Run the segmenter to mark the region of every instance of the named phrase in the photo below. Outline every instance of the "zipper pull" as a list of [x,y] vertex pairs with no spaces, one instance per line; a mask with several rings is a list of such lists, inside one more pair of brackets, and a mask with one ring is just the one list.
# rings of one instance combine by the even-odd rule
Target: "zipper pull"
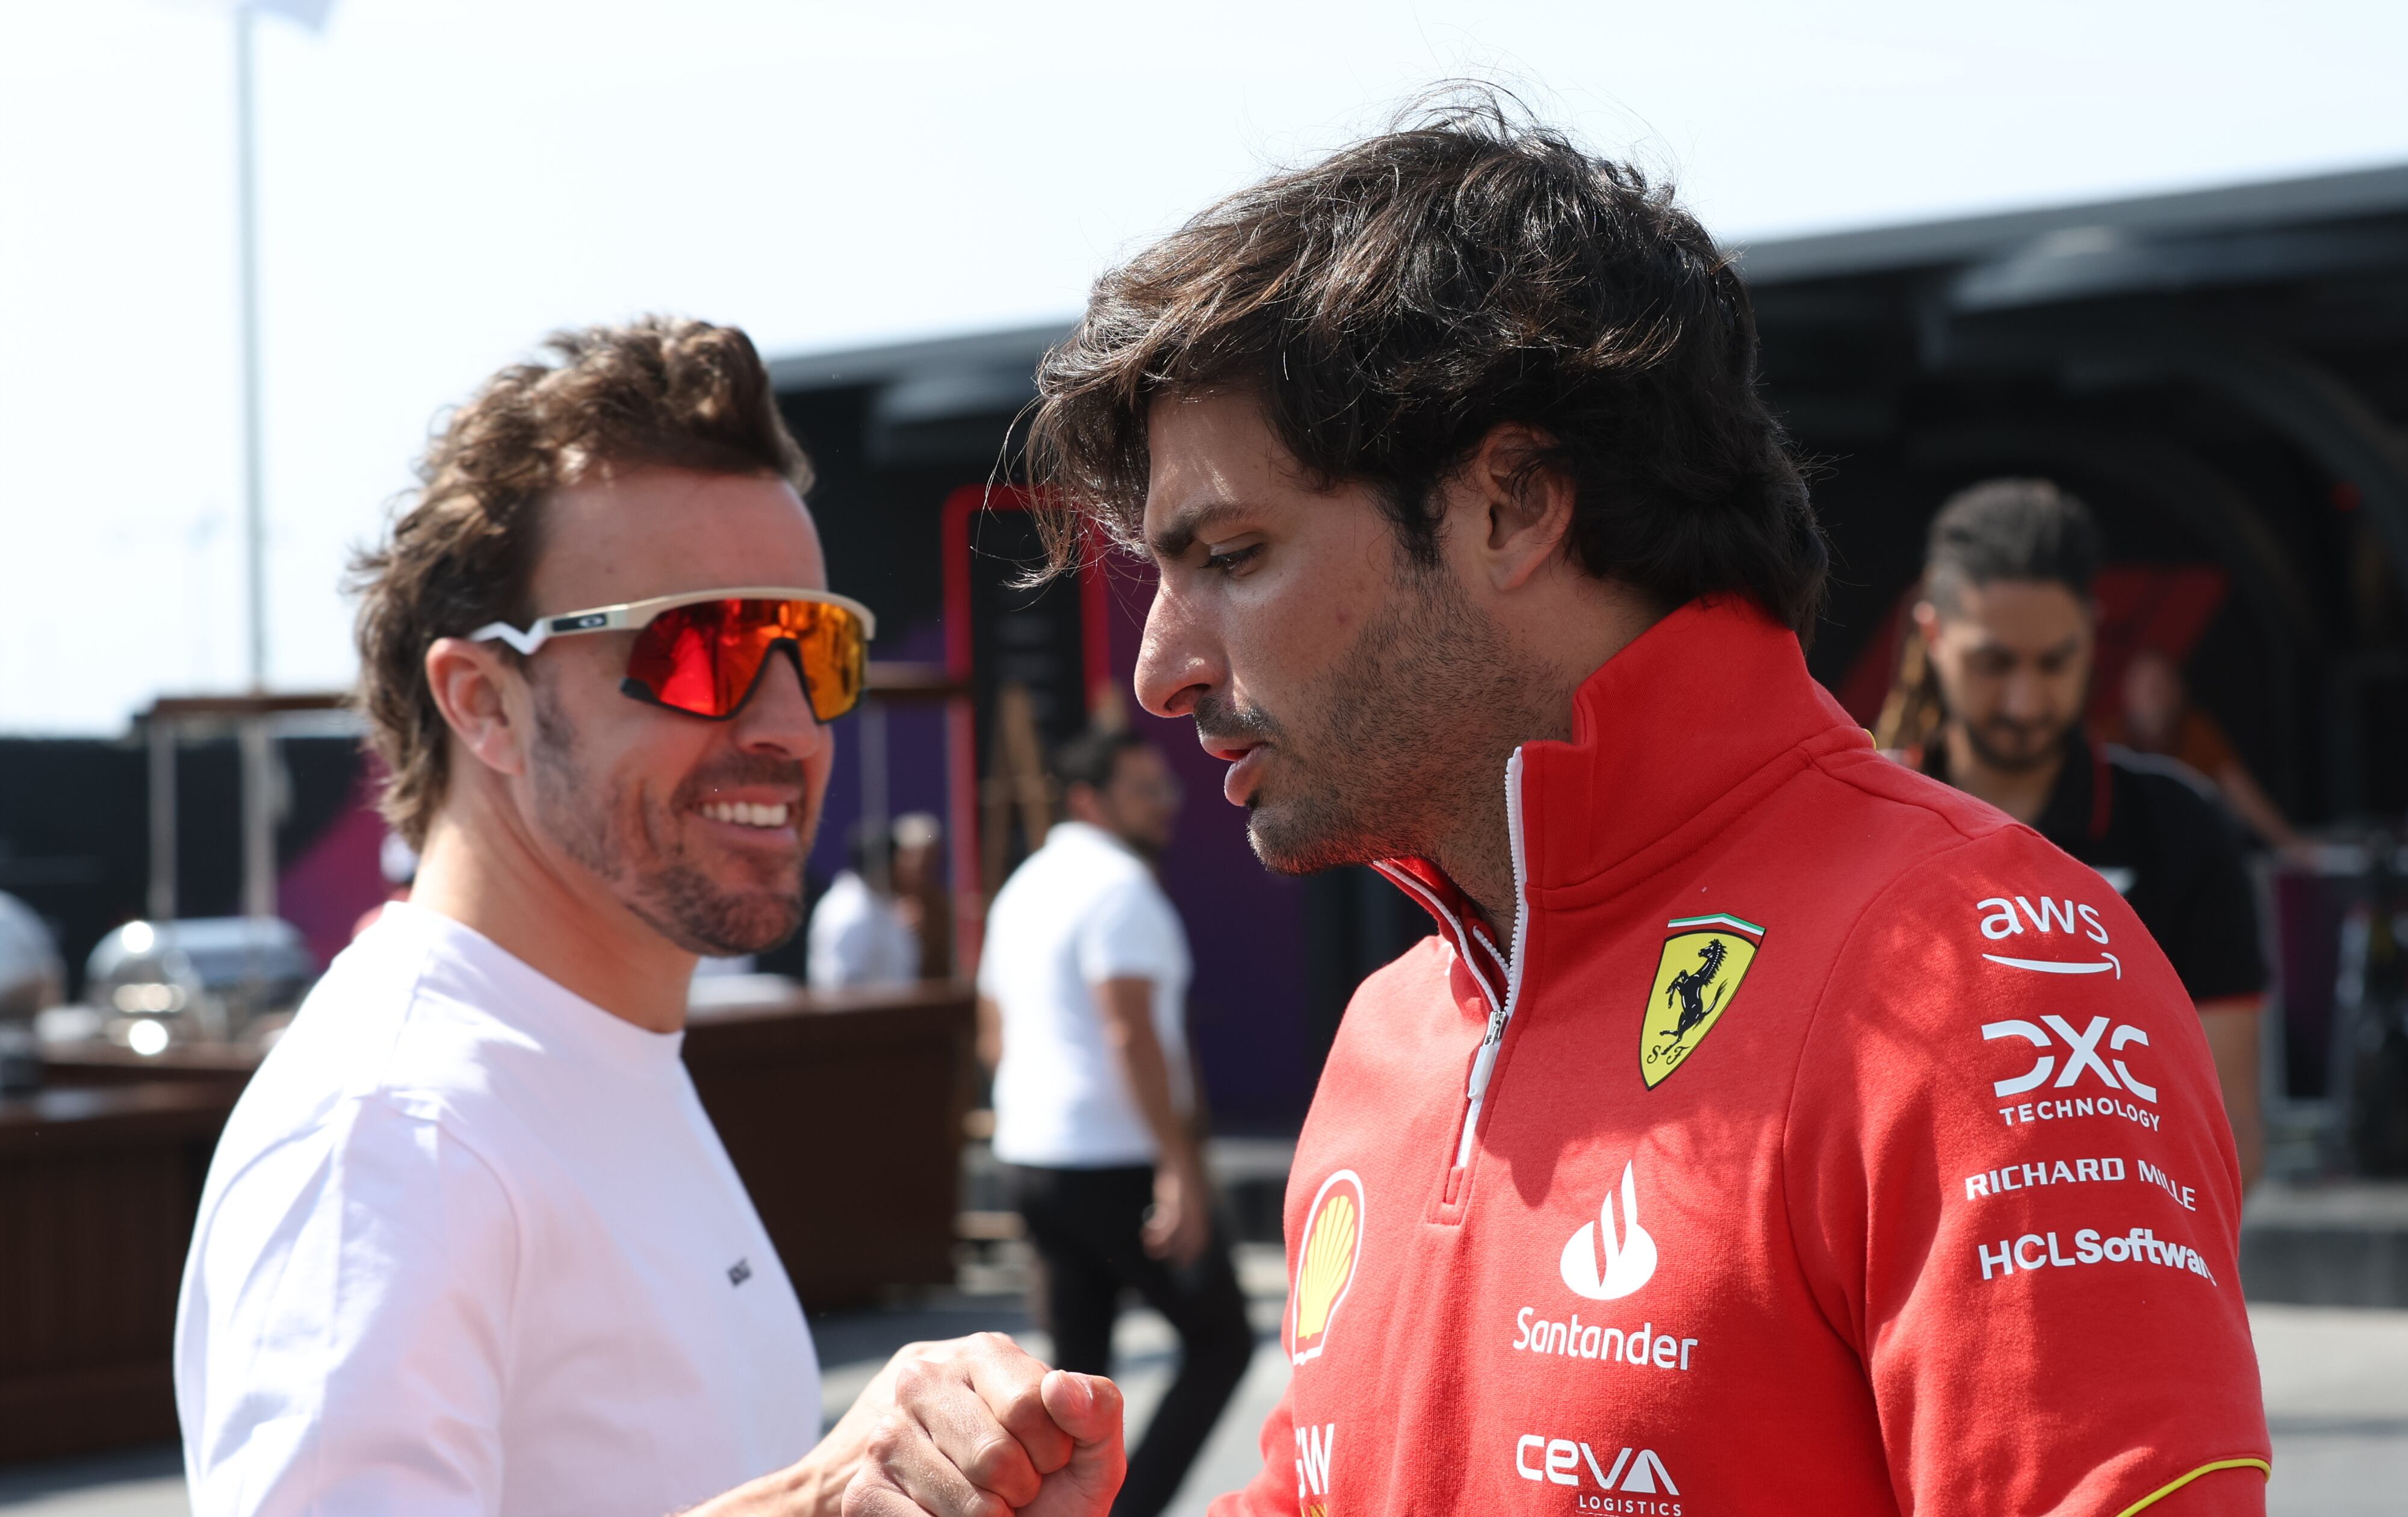
[[1476,1106],[1482,1099],[1491,1078],[1501,1044],[1502,1024],[1501,1021],[1492,1023],[1490,1032],[1479,1047],[1469,1079],[1466,1099]]

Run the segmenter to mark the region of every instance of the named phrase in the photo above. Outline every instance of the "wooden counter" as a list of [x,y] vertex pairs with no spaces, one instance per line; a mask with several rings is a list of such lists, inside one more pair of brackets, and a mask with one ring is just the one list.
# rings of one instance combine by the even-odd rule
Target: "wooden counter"
[[[235,1049],[170,1050],[154,1059],[103,1047],[49,1060],[50,1087],[33,1096],[0,1099],[0,1464],[175,1438],[170,1367],[175,1298],[209,1155],[258,1055]],[[803,1300],[811,1309],[865,1302],[895,1288],[951,1283],[961,1137],[974,1031],[969,988],[931,983],[912,990],[816,997],[798,992],[765,1003],[695,1009],[683,1050],[695,1087]]]
[[805,1304],[812,1309],[867,1302],[892,1287],[951,1285],[963,1129],[974,1052],[974,1007],[968,985],[936,984],[916,991],[794,996],[782,1005],[695,1011],[683,1051],[697,1091]]
[[170,1375],[173,1319],[179,1283],[207,1165],[239,1087],[223,1081],[47,1090],[30,1096],[0,1098],[0,1463],[170,1439],[178,1435]]

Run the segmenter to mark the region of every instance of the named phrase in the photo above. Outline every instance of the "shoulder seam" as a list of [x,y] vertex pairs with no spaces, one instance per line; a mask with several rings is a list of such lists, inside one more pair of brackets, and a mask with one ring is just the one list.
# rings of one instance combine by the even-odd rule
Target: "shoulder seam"
[[[1813,755],[1810,761],[1814,768],[1825,776],[1874,800],[1918,811],[1935,817],[1967,841],[1975,841],[2006,829],[2025,825],[2006,817],[2002,825],[1981,833],[1970,832],[1959,819],[1948,810],[1923,801],[1883,794],[1860,783],[1852,776],[1834,769],[1828,761],[1832,755]],[[1878,757],[1879,762],[1895,765],[1896,761]]]

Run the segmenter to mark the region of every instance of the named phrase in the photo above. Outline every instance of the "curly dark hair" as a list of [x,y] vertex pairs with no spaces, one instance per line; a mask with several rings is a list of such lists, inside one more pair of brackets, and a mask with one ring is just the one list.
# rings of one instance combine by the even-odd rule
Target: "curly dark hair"
[[1096,282],[1081,325],[1042,361],[1028,445],[1029,472],[1045,500],[1054,568],[1075,562],[1088,520],[1124,547],[1137,548],[1149,467],[1145,432],[1150,403],[1164,392],[1228,389],[1255,394],[1281,441],[1316,481],[1373,484],[1411,562],[1435,562],[1438,485],[1498,423],[1523,422],[1552,442],[1528,464],[1560,472],[1577,490],[1571,550],[1586,571],[1629,584],[1666,608],[1707,595],[1744,594],[1803,633],[1820,607],[1828,552],[1782,430],[1758,394],[1757,339],[1750,299],[1729,258],[1665,188],[1627,165],[1591,157],[1498,92],[1479,91],[1419,109],[1395,129],[1225,199]]
[[547,358],[505,368],[451,417],[418,465],[420,487],[401,502],[384,542],[355,556],[348,587],[360,597],[355,634],[362,667],[354,700],[388,776],[379,802],[388,823],[413,848],[421,846],[448,784],[446,727],[426,680],[424,658],[433,642],[498,620],[523,626],[535,613],[528,600],[548,493],[604,468],[652,465],[724,475],[773,475],[805,492],[811,480],[809,464],[780,416],[767,369],[750,338],[738,329],[682,319],[646,317],[629,323],[555,333],[543,344]]

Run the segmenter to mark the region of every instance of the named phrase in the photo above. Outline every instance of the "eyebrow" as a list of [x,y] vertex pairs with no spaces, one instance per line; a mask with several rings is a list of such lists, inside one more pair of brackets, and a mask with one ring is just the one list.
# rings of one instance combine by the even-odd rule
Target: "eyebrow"
[[1158,559],[1176,560],[1183,557],[1198,537],[1244,512],[1245,508],[1237,502],[1220,498],[1181,510],[1160,528],[1148,536],[1149,548]]
[[1993,639],[1986,639],[1976,647],[1975,651],[1988,653],[2003,653],[2013,657],[2046,658],[2056,656],[2069,656],[2079,650],[2081,638],[2078,632],[2057,644],[2027,654],[2008,644]]

